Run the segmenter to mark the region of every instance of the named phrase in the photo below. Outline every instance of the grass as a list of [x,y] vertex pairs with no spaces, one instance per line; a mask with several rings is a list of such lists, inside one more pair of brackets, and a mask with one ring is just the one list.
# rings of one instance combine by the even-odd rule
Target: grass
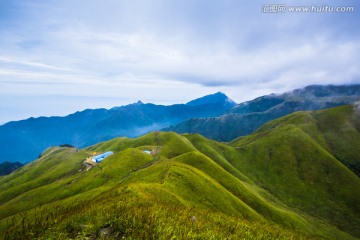
[[[244,163],[236,167],[246,172],[261,186],[280,198],[283,203],[309,213],[314,217],[326,219],[330,223],[359,236],[360,232],[358,228],[359,223],[360,210],[358,201],[360,192],[356,190],[360,188],[360,180],[333,155],[328,144],[324,131],[318,126],[319,122],[318,114],[325,114],[332,115],[333,111],[343,119],[351,113],[348,106],[315,112],[314,116],[311,112],[293,114],[266,125],[254,134],[235,143],[241,155],[246,156]],[[355,142],[346,142],[350,147],[357,149],[360,145]],[[344,133],[337,135],[340,142],[344,137]],[[344,121],[337,121],[337,130]],[[323,140],[318,139],[325,139],[325,144]]]
[[[289,230],[285,230],[275,225],[257,221],[251,221],[217,212],[195,208],[191,208],[176,204],[167,204],[151,199],[138,198],[144,195],[137,189],[127,189],[120,192],[113,190],[96,199],[95,203],[79,202],[65,207],[59,205],[39,208],[34,220],[30,221],[30,216],[24,214],[20,220],[21,224],[11,226],[6,234],[5,239],[91,239],[95,238],[110,239],[170,239],[174,238],[185,239],[318,239],[318,237],[305,235]],[[102,238],[99,232],[103,228],[110,228],[110,234]]]
[[[346,239],[360,237],[359,227],[360,223],[360,179],[345,163],[356,163],[357,150],[344,154],[349,149],[360,149],[360,145],[356,138],[358,134],[358,121],[350,106],[315,112],[299,112],[276,120],[265,125],[253,134],[227,144],[209,140],[199,135],[154,132],[135,139],[118,138],[80,150],[72,148],[50,148],[36,161],[27,165],[10,175],[0,178],[0,238],[11,239],[118,239],[123,237],[129,239]],[[116,152],[89,171],[84,171],[82,163],[89,155],[107,151]],[[106,227],[109,232],[107,236],[102,236],[99,231]],[[146,154],[143,150],[152,150],[154,154]],[[355,136],[354,142],[348,140]]]

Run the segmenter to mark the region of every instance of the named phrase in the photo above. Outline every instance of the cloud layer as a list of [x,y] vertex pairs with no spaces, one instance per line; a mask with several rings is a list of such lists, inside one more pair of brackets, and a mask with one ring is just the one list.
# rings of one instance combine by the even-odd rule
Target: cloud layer
[[[3,99],[0,103],[0,109],[7,109],[1,122],[41,114],[64,114],[77,109],[96,107],[102,102],[104,107],[129,103],[138,100],[167,104],[186,101],[212,92],[223,91],[238,102],[250,99],[263,94],[286,91],[311,84],[336,84],[360,82],[360,30],[356,26],[360,19],[359,1],[340,1],[347,6],[354,6],[354,13],[283,13],[267,14],[261,12],[263,1],[246,2],[233,0],[221,1],[190,0],[156,1],[137,0],[133,1],[107,1],[33,0],[25,1],[0,1],[0,93]],[[286,5],[333,5],[339,3],[332,1],[314,1],[286,1]],[[65,99],[87,99],[59,106],[55,103],[61,96]],[[32,100],[40,109],[31,111]],[[42,98],[48,99],[48,103],[41,108]],[[98,101],[102,99],[114,99],[109,101]],[[29,107],[24,111],[24,104]],[[51,105],[52,98],[55,106]]]

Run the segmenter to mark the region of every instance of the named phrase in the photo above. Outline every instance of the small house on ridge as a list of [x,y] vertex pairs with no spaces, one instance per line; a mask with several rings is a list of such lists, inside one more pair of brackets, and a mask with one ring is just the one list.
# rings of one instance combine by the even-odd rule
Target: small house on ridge
[[106,152],[102,154],[94,156],[91,158],[93,162],[98,163],[102,161],[109,156],[115,153],[111,151],[107,151],[109,152]]

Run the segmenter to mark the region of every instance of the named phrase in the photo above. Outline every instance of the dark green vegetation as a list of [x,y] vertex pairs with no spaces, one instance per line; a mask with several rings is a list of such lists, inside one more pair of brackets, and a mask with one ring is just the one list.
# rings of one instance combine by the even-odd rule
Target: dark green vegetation
[[235,103],[222,93],[217,93],[194,100],[186,104],[179,104],[168,106],[149,104],[144,104],[141,102],[120,107],[116,107],[108,110],[104,109],[86,110],[69,115],[65,117],[49,117],[31,118],[26,120],[11,122],[0,126],[0,151],[2,155],[0,162],[7,161],[18,161],[25,163],[35,160],[48,146],[57,146],[64,143],[67,143],[80,148],[94,144],[98,142],[108,140],[119,136],[136,137],[154,130],[160,129],[183,121],[193,117],[200,117],[219,116],[229,109],[236,105]]
[[353,103],[360,100],[360,85],[338,86],[320,86],[314,85],[282,94],[277,95],[273,94],[260,97],[250,101],[242,103],[229,110],[227,113],[219,117],[199,118],[193,118],[172,127],[166,128],[165,131],[174,131],[178,133],[198,133],[206,137],[219,141],[230,141],[238,137],[250,134],[267,122],[297,111],[308,110],[318,110]]
[[0,176],[7,175],[14,171],[23,166],[24,165],[19,162],[4,162],[0,164]]
[[[295,113],[268,123],[251,135],[235,140],[228,144],[219,143],[196,134],[179,135],[175,133],[153,132],[136,139],[118,138],[80,150],[75,148],[55,147],[47,149],[39,159],[11,174],[0,178],[0,233],[7,239],[62,239],[77,238],[140,239],[226,239],[355,239],[360,237],[360,179],[357,175],[360,158],[360,106],[349,105],[320,111]],[[95,152],[115,151],[115,153],[87,172],[83,166],[84,159]],[[152,154],[146,154],[143,150],[152,150]]]

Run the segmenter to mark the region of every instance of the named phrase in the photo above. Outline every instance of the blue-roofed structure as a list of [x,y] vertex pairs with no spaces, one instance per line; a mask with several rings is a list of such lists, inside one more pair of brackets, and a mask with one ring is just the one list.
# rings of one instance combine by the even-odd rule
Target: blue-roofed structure
[[151,151],[149,150],[145,150],[142,152],[149,154],[151,154]]
[[109,152],[106,152],[102,154],[95,156],[92,157],[92,161],[96,163],[98,163],[102,161],[109,156],[115,153],[111,151],[107,151]]

